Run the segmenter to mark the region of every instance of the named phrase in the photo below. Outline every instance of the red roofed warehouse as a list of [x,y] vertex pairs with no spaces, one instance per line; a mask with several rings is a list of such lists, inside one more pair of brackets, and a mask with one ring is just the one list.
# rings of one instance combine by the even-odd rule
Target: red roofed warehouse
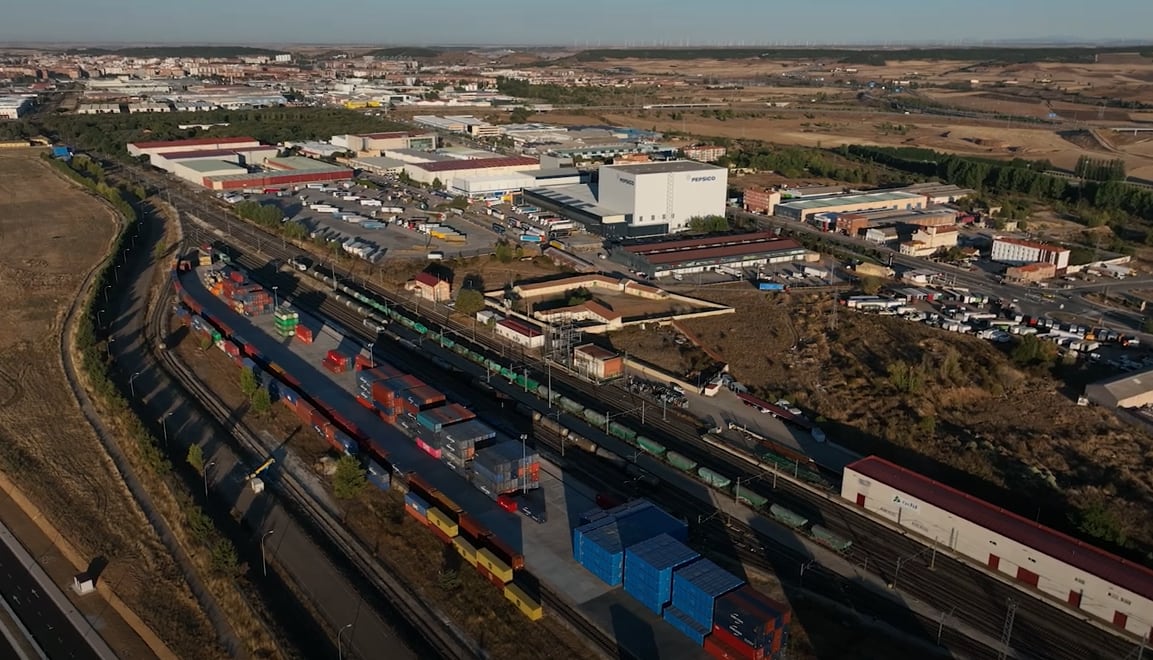
[[199,151],[208,150],[221,150],[260,146],[259,141],[248,137],[212,137],[182,140],[127,143],[127,152],[134,157],[163,152]]
[[845,467],[841,497],[993,570],[1016,580],[1074,608],[1140,636],[1148,636],[1153,628],[1153,571],[1113,555],[877,457],[868,457]]

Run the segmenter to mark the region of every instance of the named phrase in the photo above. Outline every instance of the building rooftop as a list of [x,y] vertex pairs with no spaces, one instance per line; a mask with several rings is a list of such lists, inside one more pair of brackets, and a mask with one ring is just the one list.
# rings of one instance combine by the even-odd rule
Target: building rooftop
[[790,239],[779,239],[772,242],[764,242],[693,249],[671,252],[655,253],[643,255],[645,260],[654,265],[670,265],[686,262],[697,262],[705,260],[720,259],[742,256],[752,256],[762,254],[773,254],[788,251],[804,250],[798,242]]
[[998,242],[1005,243],[1052,252],[1068,251],[1068,249],[1057,245],[1043,243],[1008,237],[994,237],[994,243]]
[[420,272],[413,278],[417,283],[431,287],[435,287],[443,282],[443,280],[428,272]]
[[902,192],[874,192],[851,195],[842,195],[783,201],[777,206],[801,210],[808,210],[853,205],[892,202],[904,200],[925,200],[924,195]]
[[543,332],[535,328],[513,319],[503,319],[496,324],[505,327],[525,337],[534,338],[543,335]]
[[1108,379],[1093,384],[1099,387],[1102,387],[1118,400],[1124,400],[1153,390],[1153,369],[1144,371],[1124,374]]
[[257,146],[239,147],[223,149],[201,150],[194,151],[160,152],[153,154],[167,160],[182,160],[195,159],[216,158],[238,154],[271,150],[276,151],[276,146]]
[[208,138],[199,138],[179,140],[141,142],[129,143],[139,149],[150,149],[164,147],[180,147],[191,146],[224,145],[230,144],[241,145],[249,145],[259,142],[253,138],[247,137],[210,137]]
[[267,159],[266,164],[271,168],[281,170],[311,172],[324,172],[345,170],[346,168],[304,157],[295,156]]
[[618,357],[618,354],[614,352],[594,344],[586,344],[574,348],[574,353],[580,353],[596,360],[606,360]]
[[[877,480],[974,523],[988,530],[1033,548],[1053,558],[1153,600],[1153,571],[1015,514],[875,456],[871,456],[846,466],[865,476]],[[1153,372],[1144,372],[1149,381],[1153,385]]]
[[754,232],[750,233],[716,236],[689,239],[671,240],[625,246],[625,250],[634,254],[647,254],[725,245],[730,245],[779,240],[778,236],[772,232]]
[[673,161],[614,165],[607,165],[601,167],[636,175],[689,172],[694,172],[706,170],[725,171],[726,168],[690,160],[677,160]]
[[592,314],[606,322],[620,319],[623,315],[596,301],[587,301],[578,305],[551,309],[537,312],[540,317],[547,318],[568,314],[575,314],[584,311]]
[[448,172],[460,170],[480,169],[504,167],[530,166],[539,164],[538,159],[526,157],[500,157],[469,160],[461,160],[453,159],[445,161],[411,164],[410,166],[419,168],[429,172]]
[[599,205],[595,188],[589,184],[571,184],[562,186],[527,188],[524,192],[541,197],[557,204],[569,207],[600,218],[619,216],[623,219],[626,214],[622,211],[608,208]]
[[193,160],[180,163],[182,167],[201,173],[218,173],[222,170],[229,170],[238,174],[248,172],[245,168],[238,165],[221,160]]

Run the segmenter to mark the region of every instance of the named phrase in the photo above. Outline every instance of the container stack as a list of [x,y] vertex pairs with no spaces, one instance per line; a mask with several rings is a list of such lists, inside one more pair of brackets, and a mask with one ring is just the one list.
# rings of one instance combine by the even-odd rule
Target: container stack
[[274,320],[276,335],[282,338],[291,338],[296,336],[296,330],[299,324],[299,313],[286,305],[282,305],[274,311]]
[[[664,534],[672,540],[683,543],[687,537],[687,525],[645,500],[637,500],[611,510],[587,514],[584,518],[589,521],[574,530],[574,559],[608,585],[617,586],[623,582],[625,553],[629,548]],[[656,600],[660,594],[654,594],[652,599]]]
[[479,489],[494,499],[503,494],[539,488],[539,457],[534,450],[526,448],[520,441],[508,441],[477,451],[472,466],[472,482]]
[[329,350],[322,362],[323,366],[330,371],[338,374],[347,371],[351,362],[351,358],[335,350]]
[[674,570],[671,606],[664,611],[664,619],[699,645],[703,645],[704,640],[712,631],[714,623],[715,604],[718,598],[743,586],[745,582],[706,559],[699,559]]
[[273,300],[270,292],[259,285],[252,283],[234,286],[229,297],[236,312],[249,317],[261,316],[273,312]]
[[660,615],[672,599],[672,581],[674,569],[700,558],[698,553],[667,534],[661,534],[625,549],[623,582],[625,591],[654,613]]
[[376,365],[374,369],[358,371],[357,378],[356,400],[363,406],[372,410],[376,409],[373,400],[373,383],[403,376],[403,372],[386,363]]
[[712,634],[706,648],[714,657],[732,657],[755,660],[777,657],[783,647],[787,634],[787,627],[791,620],[791,611],[789,607],[774,600],[746,585],[716,599]]
[[410,388],[402,393],[398,398],[402,412],[415,416],[424,411],[436,408],[446,402],[446,395],[422,382],[420,385]]
[[496,431],[476,418],[442,428],[440,435],[442,442],[442,459],[452,467],[460,469],[475,458],[476,451],[483,448],[485,444],[496,437]]
[[409,390],[418,387],[425,386],[424,382],[412,375],[404,375],[390,379],[372,382],[372,400],[378,413],[383,420],[390,423],[395,423],[398,416],[402,411],[402,395]]
[[449,404],[420,411],[416,415],[416,419],[419,425],[433,432],[440,432],[446,427],[475,418],[475,414],[469,409],[458,403],[449,403]]

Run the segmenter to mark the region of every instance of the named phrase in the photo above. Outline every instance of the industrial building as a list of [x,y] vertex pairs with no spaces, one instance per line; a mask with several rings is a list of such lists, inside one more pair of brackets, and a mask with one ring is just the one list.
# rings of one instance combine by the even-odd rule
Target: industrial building
[[531,349],[544,347],[545,339],[544,331],[524,321],[511,319],[503,319],[496,322],[494,326],[494,334]]
[[856,213],[879,210],[896,209],[910,210],[923,208],[928,205],[928,198],[924,195],[913,193],[894,191],[879,191],[858,194],[823,196],[786,200],[776,205],[774,215],[806,223],[816,214]]
[[845,467],[840,496],[852,503],[954,553],[958,553],[996,573],[1136,635],[1146,636],[1153,627],[1153,571],[1104,551],[872,455]]
[[721,267],[738,269],[805,260],[810,253],[794,240],[781,238],[772,232],[757,232],[753,233],[628,245],[620,250],[630,268],[657,278],[680,274],[688,274],[706,272]]
[[746,188],[743,192],[742,203],[746,211],[767,215],[774,215],[775,208],[782,200],[782,196],[781,192],[764,188]]
[[436,148],[438,141],[436,134],[431,133],[402,132],[384,132],[365,134],[356,134],[336,135],[331,137],[330,142],[333,146],[342,147],[347,150],[361,153],[378,154],[384,150],[401,149],[432,150]]
[[1138,408],[1153,404],[1153,369],[1140,372],[1128,373],[1087,385],[1085,392],[1086,397],[1093,403],[1108,408]]
[[573,368],[579,373],[598,380],[606,380],[619,377],[624,374],[624,359],[618,354],[594,344],[586,344],[573,348]]
[[279,151],[276,147],[267,145],[250,147],[242,147],[231,149],[210,149],[190,151],[157,152],[149,155],[149,162],[153,166],[180,176],[176,169],[177,163],[185,163],[193,161],[212,161],[228,163],[245,167],[256,167],[262,165],[267,159],[274,158],[278,155]]
[[975,190],[963,188],[955,185],[930,182],[925,182],[894,189],[890,192],[906,192],[925,196],[930,204],[950,204],[969,196],[976,194]]
[[0,97],[0,118],[9,119],[19,119],[31,111],[34,103],[35,96],[18,96],[6,95]]
[[312,183],[324,183],[352,179],[353,170],[301,157],[286,157],[282,158],[267,159],[263,164],[267,171],[207,176],[203,179],[202,185],[213,190],[258,190],[272,188],[284,188]]
[[476,137],[498,137],[501,132],[500,127],[470,115],[443,116],[427,115],[417,115],[413,117],[414,123],[443,131],[467,134]]
[[991,260],[997,262],[1017,266],[1033,263],[1050,263],[1054,265],[1058,275],[1063,274],[1068,267],[1071,253],[1069,249],[1054,245],[1006,237],[994,237],[992,245]]
[[528,171],[539,169],[539,161],[534,158],[524,157],[501,157],[467,160],[452,159],[417,163],[407,163],[403,169],[413,181],[429,185],[438,179],[443,184],[458,176],[468,176],[478,174],[498,174]]
[[900,253],[904,255],[918,257],[926,257],[931,256],[939,251],[946,250],[957,245],[959,234],[958,228],[954,226],[940,226],[932,225],[919,227],[913,232],[909,241],[902,242],[899,247]]
[[131,156],[136,157],[163,152],[178,152],[208,150],[220,150],[262,146],[258,140],[248,137],[209,137],[180,140],[127,143],[127,151]]
[[691,218],[724,215],[727,190],[727,169],[707,164],[681,160],[677,161],[601,166],[598,171],[598,183],[594,185],[565,185],[525,190],[525,203],[536,205],[582,223],[590,230],[608,237],[620,238],[662,235],[686,230]]

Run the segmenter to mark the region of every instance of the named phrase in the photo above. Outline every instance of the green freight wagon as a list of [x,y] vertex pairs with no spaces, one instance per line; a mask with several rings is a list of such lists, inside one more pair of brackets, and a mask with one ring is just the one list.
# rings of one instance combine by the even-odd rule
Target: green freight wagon
[[805,527],[809,522],[805,517],[777,504],[772,504],[769,509],[770,515],[779,522],[795,529],[799,529]]
[[511,381],[515,379],[516,375],[512,370],[506,367],[502,367],[500,370],[500,374],[505,378]]
[[638,435],[636,438],[636,444],[642,451],[658,457],[663,456],[668,449],[663,445],[642,435]]
[[674,451],[667,451],[666,458],[670,465],[679,470],[686,472],[690,472],[696,469],[698,465],[696,462]]
[[469,351],[464,345],[460,344],[455,344],[452,348],[455,353],[462,356],[468,356]]
[[409,329],[413,329],[414,325],[413,321],[407,317],[399,317],[398,320],[402,326]]
[[486,361],[483,355],[473,350],[468,350],[468,358],[473,362],[482,365],[486,364]]
[[441,337],[440,333],[433,331],[429,331],[426,335],[427,338],[433,341],[438,341]]
[[747,487],[741,487],[738,482],[734,489],[735,498],[739,501],[755,509],[761,509],[767,505],[768,499],[755,493],[750,491]]
[[420,323],[414,323],[412,327],[413,331],[423,336],[430,330],[427,327]]
[[731,485],[732,480],[706,467],[702,467],[697,470],[698,476],[707,483],[718,489],[726,489]]
[[440,343],[442,347],[451,349],[456,346],[456,341],[448,337],[442,335],[440,338]]
[[609,433],[614,436],[626,441],[631,442],[636,441],[637,433],[631,429],[619,423],[609,421]]
[[574,415],[582,413],[584,410],[584,406],[564,396],[560,396],[558,400],[559,405],[566,411]]
[[500,373],[502,367],[499,363],[494,360],[490,359],[485,359],[484,364],[488,370],[493,372]]
[[607,418],[602,414],[596,411],[589,409],[585,409],[583,412],[584,419],[591,424],[599,428],[603,428],[607,421]]
[[821,525],[814,525],[811,530],[813,537],[819,542],[839,552],[843,552],[849,549],[852,545],[852,541],[834,533]]

